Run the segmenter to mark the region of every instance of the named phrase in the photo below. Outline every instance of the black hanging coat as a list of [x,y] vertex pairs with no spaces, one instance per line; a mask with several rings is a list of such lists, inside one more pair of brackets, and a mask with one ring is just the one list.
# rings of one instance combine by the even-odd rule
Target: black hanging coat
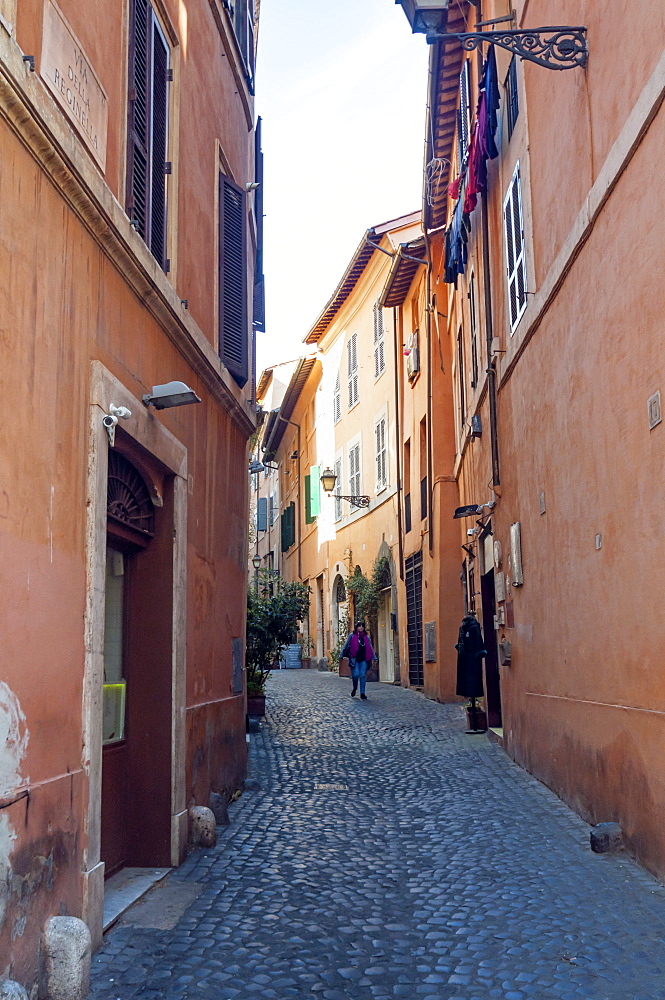
[[455,647],[458,651],[457,676],[457,683],[456,694],[466,697],[482,697],[484,693],[482,671],[482,660],[487,654],[483,641],[481,627],[474,616],[467,615],[463,618],[459,633],[458,641]]

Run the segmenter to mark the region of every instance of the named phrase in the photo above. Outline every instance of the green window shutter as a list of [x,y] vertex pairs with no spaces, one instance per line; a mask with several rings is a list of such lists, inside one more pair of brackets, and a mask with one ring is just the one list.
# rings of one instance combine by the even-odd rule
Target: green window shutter
[[320,466],[313,466],[310,470],[310,510],[312,521],[320,514]]
[[286,511],[282,512],[280,525],[281,533],[281,551],[284,552],[288,549],[288,508]]
[[312,515],[311,503],[312,499],[311,494],[311,475],[306,475],[304,480],[305,482],[305,520],[306,524],[310,524],[314,521],[314,517]]
[[287,549],[288,548],[295,544],[296,538],[295,513],[295,503],[292,502],[289,506],[288,510],[289,522],[289,528]]

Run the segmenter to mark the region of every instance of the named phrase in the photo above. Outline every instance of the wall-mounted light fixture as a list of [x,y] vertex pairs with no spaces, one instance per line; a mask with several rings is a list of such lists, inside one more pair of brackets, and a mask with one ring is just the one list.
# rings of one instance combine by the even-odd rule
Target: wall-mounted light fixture
[[[329,467],[321,474],[320,479],[321,484],[324,490],[328,495],[332,494],[334,488],[337,480],[336,474]],[[370,497],[365,495],[355,496],[346,496],[339,494],[334,494],[334,498],[338,500],[345,500],[349,502],[354,506],[364,508],[369,507],[370,501]]]
[[250,463],[249,470],[250,476],[268,470],[275,471],[278,469],[278,465],[272,465],[266,462],[255,460]]
[[109,409],[109,413],[104,416],[102,421],[103,425],[107,432],[109,440],[110,447],[114,447],[116,426],[117,426],[119,419],[129,419],[131,416],[131,412],[127,407],[110,404]]
[[484,504],[479,505],[475,504],[468,505],[456,508],[453,517],[455,519],[481,515],[483,508],[487,508],[491,511],[496,504],[496,500],[492,500]]
[[[454,33],[445,31],[448,14],[449,0],[394,0],[402,7],[414,33],[425,33],[427,42],[432,44],[438,41],[458,40],[464,50],[471,51],[478,48],[484,42],[498,45],[520,58],[549,69],[564,70],[586,65],[588,53],[585,26],[551,26],[522,30],[510,29]],[[476,27],[493,26],[502,21],[513,21],[511,16],[478,23]]]
[[262,561],[261,557],[256,553],[252,558],[252,564],[255,571],[258,571],[261,565]]
[[153,386],[151,394],[144,394],[141,399],[146,407],[151,405],[158,410],[202,402],[197,394],[182,382],[178,381],[172,381],[164,384]]

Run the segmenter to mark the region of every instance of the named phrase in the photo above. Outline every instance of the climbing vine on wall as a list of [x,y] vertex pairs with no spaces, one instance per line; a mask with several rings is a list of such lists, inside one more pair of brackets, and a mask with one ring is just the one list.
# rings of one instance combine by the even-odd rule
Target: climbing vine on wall
[[356,566],[346,582],[347,591],[353,595],[355,614],[355,619],[365,620],[369,627],[372,634],[376,636],[377,617],[381,599],[381,593],[385,586],[386,577],[390,577],[389,559],[384,556],[376,559],[370,578],[364,575],[360,566]]

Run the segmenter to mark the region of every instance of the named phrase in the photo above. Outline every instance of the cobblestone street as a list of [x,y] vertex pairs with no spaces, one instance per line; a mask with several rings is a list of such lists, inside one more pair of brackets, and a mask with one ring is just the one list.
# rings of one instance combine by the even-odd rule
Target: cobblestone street
[[260,734],[252,735],[251,774],[262,787],[245,793],[230,809],[231,825],[219,833],[215,850],[198,850],[117,924],[93,959],[93,1000],[249,1000],[257,997],[374,1000],[403,997],[427,1000],[546,1000],[654,1000],[665,997],[665,889],[627,857],[594,856],[589,850],[589,827],[483,736],[466,736],[461,707],[436,705],[417,693],[377,684],[368,685],[368,702],[349,698],[350,682],[334,675],[293,671],[275,675],[269,683],[269,714]]

